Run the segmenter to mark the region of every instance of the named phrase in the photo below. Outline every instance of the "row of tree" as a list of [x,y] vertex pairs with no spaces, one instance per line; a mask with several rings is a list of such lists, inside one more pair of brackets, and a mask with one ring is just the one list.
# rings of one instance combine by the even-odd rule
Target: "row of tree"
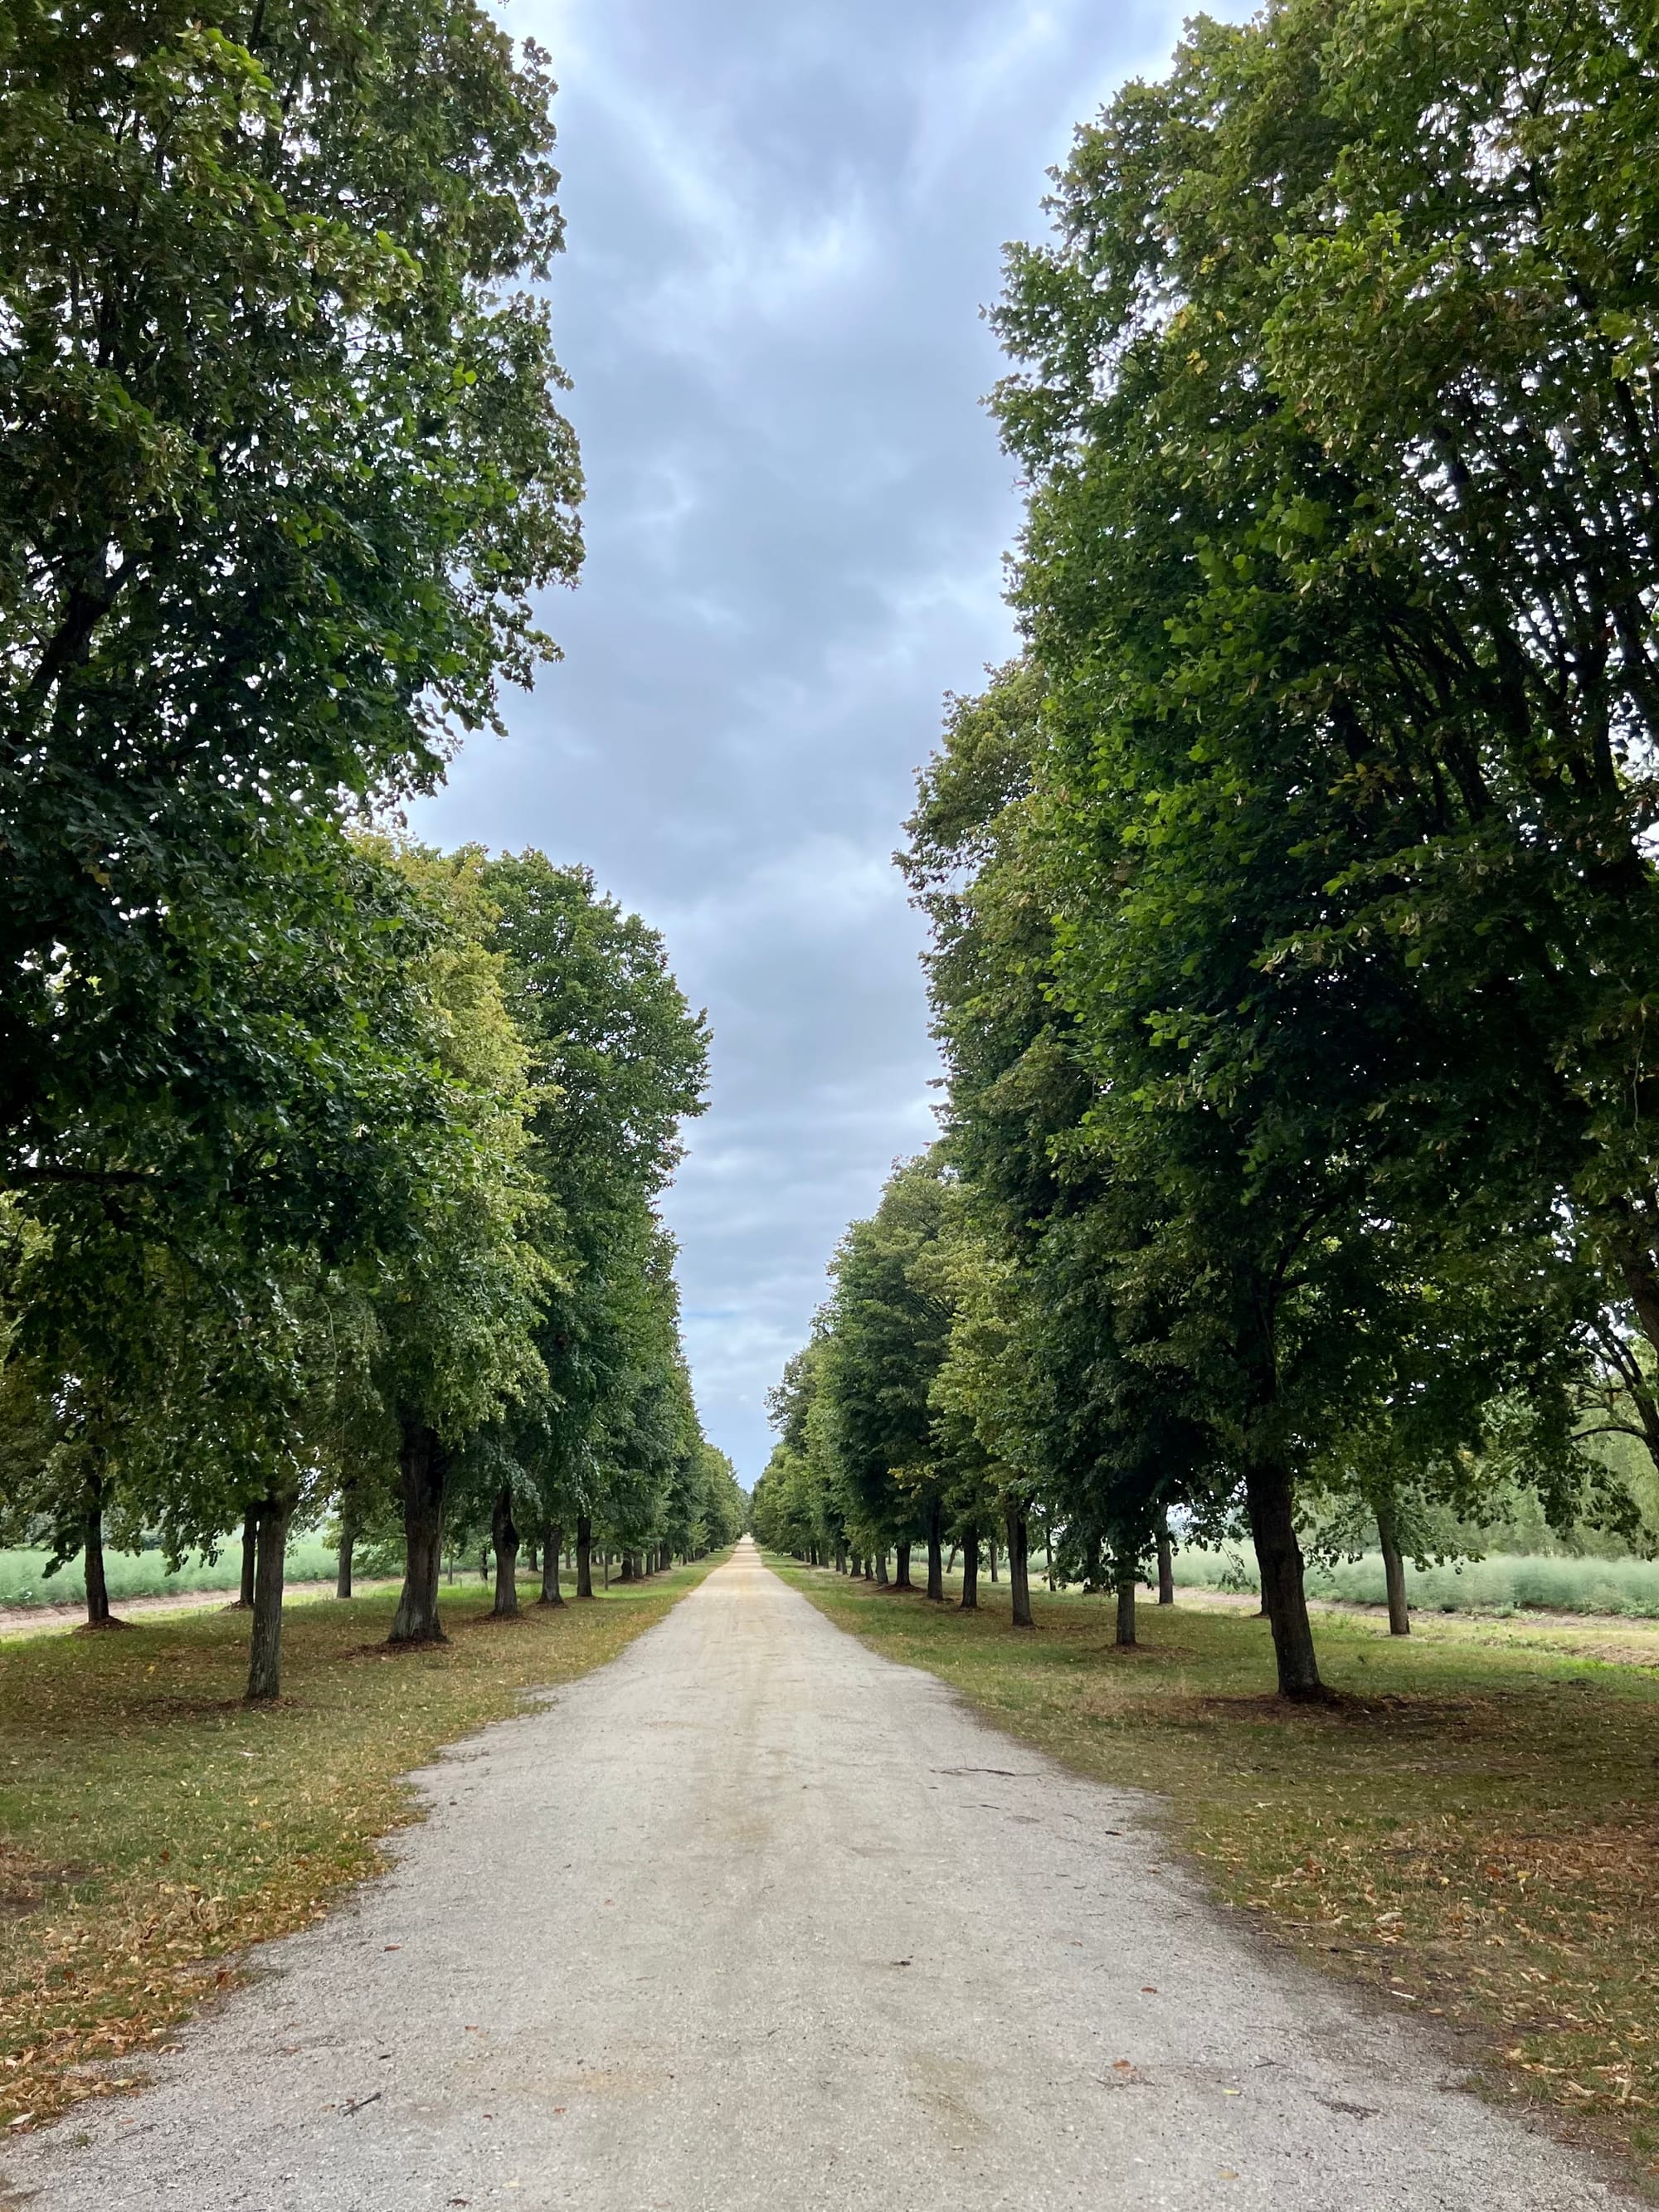
[[398,1212],[384,1200],[375,1237],[330,1247],[267,1231],[252,1249],[223,1244],[237,1218],[134,1182],[71,1219],[21,1195],[5,1205],[7,1359],[0,1375],[0,1534],[50,1545],[56,1562],[84,1554],[89,1620],[109,1620],[103,1546],[159,1543],[175,1561],[242,1530],[252,1635],[250,1695],[277,1694],[284,1553],[294,1527],[337,1516],[344,1594],[356,1545],[400,1543],[405,1571],[393,1642],[442,1640],[438,1595],[444,1545],[482,1532],[495,1559],[495,1613],[515,1613],[521,1537],[542,1555],[544,1601],[561,1602],[556,1563],[568,1541],[578,1598],[590,1598],[595,1541],[622,1557],[626,1576],[733,1540],[745,1510],[730,1463],[702,1437],[680,1341],[672,1245],[655,1205],[678,1157],[681,1120],[701,1110],[708,1034],[673,982],[657,934],[598,893],[586,870],[554,867],[542,854],[447,854],[359,837],[360,895],[380,914],[379,1006],[393,1012],[381,1127],[356,1133],[401,1154]]
[[184,9],[138,3],[9,13],[0,64],[0,1492],[9,1530],[88,1554],[89,1605],[102,1617],[101,1530],[184,1553],[244,1528],[255,1557],[252,1694],[276,1692],[285,1536],[334,1500],[349,1547],[397,1489],[408,1567],[394,1636],[435,1638],[441,1532],[452,1500],[486,1501],[504,1565],[520,1525],[586,1545],[693,1552],[731,1532],[736,1486],[700,1437],[679,1346],[670,1245],[654,1210],[684,1115],[699,1109],[707,1044],[648,930],[541,854],[440,856],[372,831],[434,783],[464,733],[497,724],[497,691],[555,653],[536,601],[578,572],[580,474],[539,284],[562,242],[547,57],[468,0],[391,0],[361,19],[313,0]]
[[1633,1517],[1596,1444],[1613,1432],[1659,1455],[1659,1139],[1652,978],[1659,969],[1659,33],[1631,0],[1284,0],[1244,27],[1196,21],[1163,81],[1129,87],[1079,138],[1053,195],[1054,240],[1012,252],[997,325],[1013,362],[995,406],[1030,494],[1012,587],[1025,647],[978,698],[954,702],[901,859],[935,933],[929,975],[951,1093],[943,1153],[903,1168],[838,1256],[835,1296],[789,1384],[757,1521],[793,1488],[808,1522],[867,1548],[898,1529],[983,1531],[988,1490],[1015,1519],[1038,1510],[1083,1576],[1122,1582],[1164,1528],[1249,1528],[1285,1695],[1321,1695],[1299,1539],[1336,1504],[1376,1517],[1389,1558],[1421,1549],[1431,1504],[1470,1509],[1499,1476],[1534,1482],[1555,1522]]

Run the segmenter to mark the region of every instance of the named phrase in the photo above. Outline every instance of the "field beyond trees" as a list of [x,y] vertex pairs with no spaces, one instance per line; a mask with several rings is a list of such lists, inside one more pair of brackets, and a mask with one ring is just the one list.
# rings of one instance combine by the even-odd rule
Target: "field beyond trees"
[[525,1692],[600,1666],[662,1614],[714,1564],[710,1559],[554,1610],[529,1602],[516,1618],[493,1618],[490,1591],[476,1582],[442,1593],[450,1643],[399,1650],[384,1643],[397,1593],[295,1607],[284,1627],[286,1694],[272,1705],[245,1704],[247,1618],[216,1610],[133,1626],[122,1636],[43,1636],[7,1646],[0,1777],[0,2128],[46,2119],[79,2100],[132,2087],[184,2014],[236,1979],[239,1954],[317,1918],[340,1888],[378,1870],[380,1838],[419,1813],[403,1778],[446,1744],[518,1709]]
[[997,1725],[1097,1779],[1158,1792],[1158,1815],[1218,1891],[1308,1960],[1444,2026],[1477,2087],[1635,2153],[1647,2175],[1659,2175],[1659,1943],[1654,1836],[1659,1822],[1659,1646],[1650,1665],[1610,1662],[1508,1623],[1422,1620],[1406,1640],[1363,1614],[1322,1616],[1319,1646],[1334,1701],[1306,1706],[1277,1698],[1273,1646],[1266,1621],[1221,1609],[1140,1607],[1137,1645],[1117,1649],[1109,1598],[1034,1592],[1035,1632],[1012,1635],[1000,1603],[975,1613],[775,1557],[769,1562],[833,1620],[887,1656],[939,1674]]

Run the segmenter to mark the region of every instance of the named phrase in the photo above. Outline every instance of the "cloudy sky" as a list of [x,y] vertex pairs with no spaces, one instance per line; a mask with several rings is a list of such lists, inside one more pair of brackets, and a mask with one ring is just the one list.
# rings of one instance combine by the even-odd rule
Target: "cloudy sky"
[[705,1425],[751,1484],[769,1450],[763,1397],[824,1293],[825,1264],[847,1220],[872,1208],[890,1163],[929,1140],[933,1060],[916,957],[921,935],[890,859],[947,690],[971,690],[1012,644],[1000,568],[1018,514],[1012,477],[980,403],[998,368],[979,310],[997,294],[1002,241],[1039,231],[1045,169],[1064,157],[1072,128],[1129,75],[1158,72],[1179,27],[1180,9],[1128,0],[511,0],[504,20],[554,53],[569,245],[554,295],[587,477],[587,560],[580,590],[549,610],[567,659],[509,708],[510,737],[473,744],[420,825],[426,834],[586,860],[606,888],[665,932],[677,974],[715,1031],[712,1099],[672,1198],[690,1353]]

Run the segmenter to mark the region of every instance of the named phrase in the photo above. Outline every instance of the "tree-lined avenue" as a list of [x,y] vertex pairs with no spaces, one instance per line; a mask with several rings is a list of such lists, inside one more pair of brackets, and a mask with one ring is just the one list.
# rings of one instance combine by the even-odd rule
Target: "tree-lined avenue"
[[0,2198],[37,2212],[186,2207],[190,2212],[422,2212],[448,2206],[605,2204],[610,2212],[901,2203],[907,2207],[1274,2205],[1328,2212],[1378,2197],[1404,2208],[1586,2208],[1612,2200],[1585,2162],[1459,2089],[1458,2055],[1411,2021],[1293,1967],[1208,1904],[1146,1822],[1151,1801],[1084,1781],[977,1723],[937,1680],[868,1653],[769,1573],[749,1541],[614,1663],[457,1748],[420,1779],[432,1815],[406,1839],[395,1871],[326,1925],[265,1951],[258,1979],[192,2028],[138,2100],[109,2101],[8,2149]]

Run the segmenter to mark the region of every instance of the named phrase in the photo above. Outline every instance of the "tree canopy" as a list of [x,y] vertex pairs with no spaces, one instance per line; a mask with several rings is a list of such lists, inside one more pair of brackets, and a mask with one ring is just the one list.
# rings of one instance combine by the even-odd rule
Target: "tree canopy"
[[[1595,1434],[1649,1436],[1659,1326],[1659,1185],[1647,1003],[1656,915],[1654,553],[1653,25],[1634,7],[1283,0],[1243,27],[1195,21],[1162,80],[1130,85],[1079,135],[1049,202],[1050,239],[1012,249],[995,325],[1011,360],[994,408],[1028,493],[1012,586],[1024,647],[978,698],[953,701],[900,857],[934,931],[927,971],[949,1083],[942,1166],[972,1255],[929,1279],[952,1288],[945,1356],[916,1351],[907,1381],[931,1433],[887,1450],[882,1477],[972,1435],[1002,1496],[1025,1499],[1067,1572],[1134,1567],[1166,1532],[1249,1528],[1286,1693],[1321,1695],[1302,1566],[1338,1495],[1363,1500],[1388,1550],[1427,1500],[1462,1504],[1520,1468],[1557,1520],[1633,1521]],[[855,1316],[837,1287],[820,1332],[826,1376]]]

